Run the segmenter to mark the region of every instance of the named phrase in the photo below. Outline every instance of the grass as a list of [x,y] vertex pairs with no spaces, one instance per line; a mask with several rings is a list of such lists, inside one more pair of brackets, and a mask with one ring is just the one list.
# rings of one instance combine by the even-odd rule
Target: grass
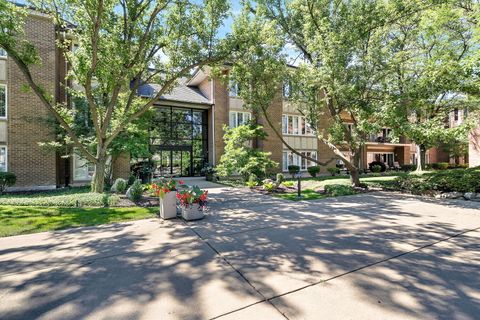
[[71,208],[49,207],[6,206],[0,206],[0,237],[63,229],[77,227],[89,226],[148,218],[154,217],[158,211],[158,207],[148,208],[137,207],[121,208]]
[[[319,189],[323,189],[327,185],[349,185],[350,183],[349,176],[320,176],[322,177],[310,178],[302,178],[302,198],[297,198],[297,193],[273,194],[272,195],[279,198],[287,200],[297,201],[302,200],[311,200],[322,199],[328,197],[328,195],[322,194],[315,191]],[[393,173],[388,175],[370,176],[361,177],[360,181],[370,186],[378,186],[385,182],[392,181],[397,177],[403,173]]]
[[108,193],[103,194],[91,193],[89,187],[75,187],[77,188],[60,189],[42,192],[18,193],[11,193],[0,196],[0,205],[23,206],[45,206],[68,207],[80,207],[89,206],[91,207],[108,205],[113,206],[119,202],[120,198],[116,195]]
[[305,200],[311,200],[322,199],[328,197],[324,194],[321,194],[311,189],[305,189],[307,190],[302,190],[302,196],[301,198],[297,198],[297,193],[279,193],[271,194],[275,197],[280,198],[286,200],[296,201]]

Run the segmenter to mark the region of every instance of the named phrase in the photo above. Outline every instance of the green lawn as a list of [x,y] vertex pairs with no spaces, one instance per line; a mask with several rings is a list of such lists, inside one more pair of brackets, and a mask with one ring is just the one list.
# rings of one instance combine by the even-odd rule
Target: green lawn
[[[320,199],[328,197],[327,195],[316,192],[319,189],[323,189],[327,185],[335,184],[346,185],[350,184],[349,176],[323,176],[315,178],[304,178],[301,183],[302,187],[302,197],[297,199],[297,193],[271,194],[274,196],[282,199],[295,201],[304,200],[313,200]],[[367,176],[360,179],[363,183],[372,186],[377,186],[387,181],[391,181],[401,174],[391,174],[384,176]]]
[[121,208],[72,208],[50,207],[7,206],[0,206],[0,237],[62,229],[77,227],[98,225],[102,224],[141,219],[155,217],[158,207],[148,208],[137,207]]

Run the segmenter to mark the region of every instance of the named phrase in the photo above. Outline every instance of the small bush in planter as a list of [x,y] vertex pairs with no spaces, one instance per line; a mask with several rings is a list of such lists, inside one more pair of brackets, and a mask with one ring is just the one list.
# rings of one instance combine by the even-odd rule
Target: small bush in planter
[[117,178],[111,188],[111,191],[115,193],[123,194],[126,190],[127,186],[127,182],[126,180],[121,178]]
[[432,163],[431,165],[432,169],[437,170],[447,170],[449,166],[449,164],[445,162],[439,162],[437,163]]
[[380,161],[374,161],[370,163],[369,162],[369,167],[370,171],[374,172],[372,168],[373,168],[373,166],[377,165],[381,167],[381,170],[378,172],[384,172],[386,171],[386,167],[385,163],[384,163]]
[[333,176],[335,176],[335,175],[340,173],[340,169],[336,167],[331,167],[327,169],[329,173]]
[[127,191],[127,197],[131,200],[135,202],[139,201],[142,197],[143,193],[143,187],[141,183],[141,180],[136,180],[130,187]]
[[3,194],[7,187],[13,186],[16,182],[16,176],[14,173],[10,172],[0,172],[0,194]]
[[[316,177],[317,175],[320,171],[320,167],[318,166],[312,166],[307,168],[308,173],[313,177]],[[336,168],[337,169],[339,170],[340,169]]]
[[371,171],[374,173],[378,173],[382,172],[382,167],[379,165],[375,165],[371,166]]
[[288,171],[291,175],[293,177],[300,172],[300,167],[296,165],[289,165],[288,167]]
[[414,171],[416,169],[416,165],[410,164],[405,164],[401,166],[401,170],[406,172],[410,171]]
[[346,185],[332,184],[330,185],[326,185],[324,189],[327,194],[334,197],[339,196],[351,195],[355,194],[355,191],[352,186]]

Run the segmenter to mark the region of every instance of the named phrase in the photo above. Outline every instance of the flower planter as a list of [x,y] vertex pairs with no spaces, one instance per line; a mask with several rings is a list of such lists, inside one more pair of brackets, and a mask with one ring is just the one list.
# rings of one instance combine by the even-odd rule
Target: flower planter
[[188,221],[194,220],[198,220],[204,218],[205,214],[204,213],[204,207],[200,206],[196,204],[194,204],[187,207],[182,207],[182,218]]
[[164,219],[170,219],[175,218],[177,214],[176,203],[176,191],[170,191],[165,194],[160,200],[159,206],[160,208],[160,217]]

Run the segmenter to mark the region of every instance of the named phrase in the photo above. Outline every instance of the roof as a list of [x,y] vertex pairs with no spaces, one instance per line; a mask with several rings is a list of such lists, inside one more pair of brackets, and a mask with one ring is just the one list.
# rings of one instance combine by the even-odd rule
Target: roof
[[[161,100],[173,101],[189,103],[198,104],[206,104],[211,105],[212,103],[209,99],[202,94],[198,87],[194,86],[188,86],[187,84],[188,78],[181,78],[177,86],[172,89],[169,93],[165,94],[160,97]],[[140,86],[138,90],[138,94],[143,97],[151,97],[155,95],[161,88],[161,86],[157,84],[145,84]]]

